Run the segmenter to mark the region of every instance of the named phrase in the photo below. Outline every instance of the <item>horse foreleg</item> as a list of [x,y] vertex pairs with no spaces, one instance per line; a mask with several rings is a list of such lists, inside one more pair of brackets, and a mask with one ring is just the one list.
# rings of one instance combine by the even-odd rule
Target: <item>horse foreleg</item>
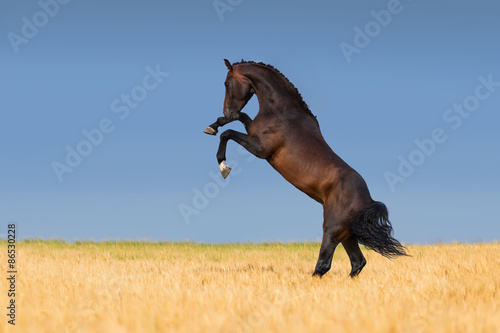
[[218,132],[218,128],[223,126],[235,120],[238,120],[243,123],[247,131],[252,122],[252,119],[245,113],[241,112],[238,118],[237,119],[233,119],[231,120],[225,117],[219,117],[216,122],[208,126],[204,131],[204,133],[211,135],[216,135]]
[[218,128],[227,124],[233,121],[225,117],[219,117],[216,122],[215,122],[207,127],[203,132],[210,135],[216,135],[218,131]]
[[230,174],[231,168],[225,164],[226,158],[226,149],[228,140],[233,140],[242,146],[255,156],[259,158],[264,158],[268,157],[264,153],[264,151],[261,146],[259,138],[254,136],[250,136],[233,130],[226,130],[221,134],[219,148],[216,156],[222,176],[225,178]]
[[248,133],[248,130],[253,121],[246,113],[240,112],[238,120],[243,123],[244,126]]

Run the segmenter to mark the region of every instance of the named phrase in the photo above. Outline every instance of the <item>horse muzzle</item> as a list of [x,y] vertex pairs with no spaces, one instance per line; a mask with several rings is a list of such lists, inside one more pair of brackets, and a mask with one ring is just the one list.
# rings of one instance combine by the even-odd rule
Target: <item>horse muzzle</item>
[[239,117],[239,112],[235,111],[232,111],[228,109],[224,109],[223,113],[226,118],[230,120],[237,120]]

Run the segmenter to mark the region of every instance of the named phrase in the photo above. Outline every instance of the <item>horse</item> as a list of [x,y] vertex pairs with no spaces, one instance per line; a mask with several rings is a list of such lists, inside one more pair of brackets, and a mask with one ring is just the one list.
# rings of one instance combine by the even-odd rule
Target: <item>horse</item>
[[[321,277],[330,270],[334,252],[338,244],[342,244],[348,255],[351,265],[350,277],[357,277],[366,264],[366,260],[358,244],[360,244],[390,259],[400,256],[407,256],[407,249],[392,236],[393,230],[385,204],[372,199],[366,183],[361,175],[334,153],[323,137],[317,119],[312,113],[296,88],[285,76],[271,65],[244,60],[231,64],[228,60],[223,59],[228,70],[225,82],[225,97],[223,107],[224,117],[220,117],[203,131],[207,134],[214,135],[218,134],[218,128],[234,121],[242,122],[247,134],[241,133],[230,129],[221,133],[219,147],[216,155],[220,171],[224,179],[229,175],[231,169],[226,163],[226,147],[229,140],[235,141],[257,157],[265,160],[290,183],[323,206],[323,236],[318,258],[313,275]],[[259,110],[253,121],[248,115],[241,111],[254,94],[259,101]]]

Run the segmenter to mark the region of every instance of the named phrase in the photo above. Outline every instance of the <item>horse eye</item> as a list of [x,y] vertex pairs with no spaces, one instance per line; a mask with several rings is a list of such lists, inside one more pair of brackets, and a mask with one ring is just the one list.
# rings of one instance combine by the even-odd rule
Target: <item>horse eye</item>
[[227,82],[224,83],[225,87],[229,87],[229,83]]

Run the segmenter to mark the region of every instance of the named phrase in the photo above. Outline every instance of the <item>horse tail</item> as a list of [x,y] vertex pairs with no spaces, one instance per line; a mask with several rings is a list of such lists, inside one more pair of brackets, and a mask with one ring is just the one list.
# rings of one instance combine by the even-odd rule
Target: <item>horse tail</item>
[[375,201],[359,212],[351,219],[350,226],[350,231],[358,240],[358,242],[370,249],[390,259],[391,259],[397,256],[408,256],[406,247],[403,246],[399,241],[392,237],[393,229],[388,217],[388,211],[386,206],[381,202]]

